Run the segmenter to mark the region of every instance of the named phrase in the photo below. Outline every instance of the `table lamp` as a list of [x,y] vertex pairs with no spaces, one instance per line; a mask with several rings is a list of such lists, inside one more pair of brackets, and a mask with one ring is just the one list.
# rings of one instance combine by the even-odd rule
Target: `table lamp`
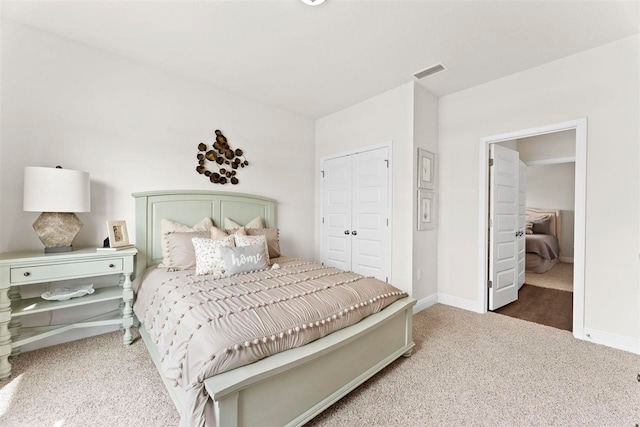
[[33,224],[33,228],[45,247],[45,253],[68,252],[72,250],[71,244],[83,225],[74,212],[90,212],[90,180],[88,172],[64,169],[57,165],[56,168],[40,167],[25,167],[24,176],[24,189],[23,210],[31,212],[42,212]]

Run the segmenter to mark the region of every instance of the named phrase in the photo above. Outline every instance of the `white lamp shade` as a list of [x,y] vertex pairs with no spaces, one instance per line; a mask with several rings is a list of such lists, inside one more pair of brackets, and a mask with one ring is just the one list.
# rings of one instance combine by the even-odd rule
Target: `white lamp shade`
[[88,172],[57,168],[37,167],[25,167],[24,176],[24,189],[23,210],[35,212],[65,212],[70,213],[90,211],[90,178]]

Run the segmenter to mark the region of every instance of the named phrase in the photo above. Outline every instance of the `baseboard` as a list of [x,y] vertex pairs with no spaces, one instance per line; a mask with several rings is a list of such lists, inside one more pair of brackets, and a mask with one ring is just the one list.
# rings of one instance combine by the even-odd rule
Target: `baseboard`
[[448,294],[438,293],[438,303],[439,303],[466,310],[478,313],[483,313],[487,311],[483,309],[482,304],[474,300],[470,300],[449,295]]
[[630,338],[586,328],[584,328],[584,337],[581,339],[595,343],[622,350],[636,354],[640,354],[640,341]]
[[417,301],[413,308],[413,314],[415,314],[425,309],[438,303],[438,295],[437,293],[421,299]]
[[573,264],[574,262],[574,258],[572,257],[566,257],[560,256],[559,258],[560,262],[569,263]]

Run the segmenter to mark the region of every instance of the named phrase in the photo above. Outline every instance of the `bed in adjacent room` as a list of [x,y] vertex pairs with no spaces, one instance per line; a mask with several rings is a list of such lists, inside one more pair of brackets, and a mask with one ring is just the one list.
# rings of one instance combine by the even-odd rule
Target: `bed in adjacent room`
[[136,243],[137,249],[134,311],[140,323],[140,333],[186,425],[228,426],[249,425],[302,425],[400,356],[409,355],[413,346],[411,326],[413,300],[400,290],[382,281],[323,266],[314,262],[280,254],[275,219],[275,200],[246,194],[204,191],[170,191],[162,192],[136,193]]
[[534,273],[544,273],[551,269],[559,260],[561,248],[560,246],[561,228],[561,211],[553,209],[530,208],[526,207],[526,249],[525,270]]

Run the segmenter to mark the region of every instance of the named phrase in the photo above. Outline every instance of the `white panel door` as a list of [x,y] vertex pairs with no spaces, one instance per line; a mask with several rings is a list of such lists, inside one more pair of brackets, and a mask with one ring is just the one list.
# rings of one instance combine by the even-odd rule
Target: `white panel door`
[[377,150],[367,151],[351,156],[352,164],[352,271],[362,275],[375,277],[385,282],[388,278],[387,262],[390,258],[390,245],[387,220],[388,216],[388,181],[389,177],[388,158],[388,148],[382,148]]
[[518,220],[518,268],[517,270],[518,278],[517,282],[518,286],[518,290],[524,284],[525,280],[526,243],[525,229],[526,217],[526,196],[527,168],[526,164],[519,160],[519,172],[518,201],[519,205]]
[[325,160],[322,164],[323,175],[322,198],[323,213],[322,236],[322,264],[386,281],[390,281],[391,265],[391,226],[389,222],[390,182],[389,147],[383,147]]
[[489,265],[489,279],[492,283],[489,292],[489,310],[495,310],[516,300],[518,296],[517,276],[518,260],[517,235],[519,211],[518,199],[519,167],[519,156],[518,152],[496,144],[491,145],[491,156],[494,165],[490,167],[490,203],[489,216],[490,220]]
[[352,244],[351,234],[352,226],[351,222],[352,214],[351,185],[351,160],[348,156],[323,161],[324,176],[323,183],[323,242],[323,253],[322,260],[325,265],[348,271],[352,268],[351,260]]

